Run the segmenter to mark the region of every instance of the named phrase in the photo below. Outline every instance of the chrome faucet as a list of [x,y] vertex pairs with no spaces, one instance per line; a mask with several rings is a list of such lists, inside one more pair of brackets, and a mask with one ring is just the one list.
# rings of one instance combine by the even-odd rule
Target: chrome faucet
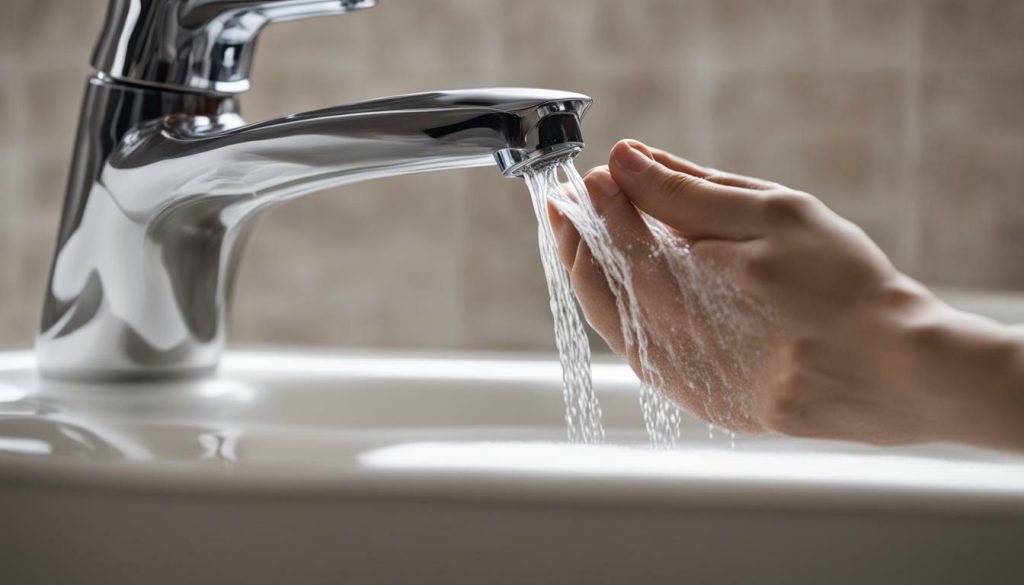
[[397,174],[495,164],[505,176],[519,176],[524,169],[558,157],[574,156],[584,147],[579,122],[592,101],[584,95],[532,88],[441,91],[392,97],[320,110],[249,125],[240,118],[238,93],[249,88],[249,70],[258,33],[269,22],[345,12],[374,5],[376,0],[111,0],[107,21],[92,61],[97,72],[88,80],[55,255],[51,270],[36,353],[43,375],[72,379],[115,380],[196,375],[212,371],[217,365],[225,340],[225,315],[241,250],[256,216],[283,201],[329,187]]

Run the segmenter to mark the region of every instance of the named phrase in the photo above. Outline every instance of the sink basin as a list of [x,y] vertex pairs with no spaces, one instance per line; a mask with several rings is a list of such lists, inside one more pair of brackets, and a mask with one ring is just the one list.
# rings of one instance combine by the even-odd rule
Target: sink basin
[[610,444],[600,446],[566,445],[559,368],[553,357],[473,354],[326,353],[255,349],[229,352],[216,379],[124,386],[80,385],[37,380],[30,352],[0,353],[0,565],[5,583],[332,583],[864,583],[890,579],[903,583],[1010,582],[999,578],[1024,568],[1024,458],[947,444],[892,448],[769,437],[709,438],[707,425],[689,420],[679,449],[651,450],[643,430],[634,375],[621,364],[599,363],[594,376]]

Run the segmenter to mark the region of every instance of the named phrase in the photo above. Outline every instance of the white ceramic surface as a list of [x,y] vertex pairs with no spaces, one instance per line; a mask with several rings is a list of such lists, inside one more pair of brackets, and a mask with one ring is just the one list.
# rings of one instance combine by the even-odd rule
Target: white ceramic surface
[[[321,353],[269,350],[233,351],[216,379],[130,386],[76,385],[38,380],[30,352],[0,355],[0,583],[54,583],[1012,583],[1024,566],[1024,457],[947,445],[888,448],[771,437],[708,438],[707,426],[692,420],[681,447],[667,452],[647,449],[632,373],[613,362],[594,366],[610,444],[602,446],[566,445],[558,364],[546,355]],[[1020,299],[1002,300],[1001,316],[1024,307]],[[984,297],[967,297],[984,308]]]

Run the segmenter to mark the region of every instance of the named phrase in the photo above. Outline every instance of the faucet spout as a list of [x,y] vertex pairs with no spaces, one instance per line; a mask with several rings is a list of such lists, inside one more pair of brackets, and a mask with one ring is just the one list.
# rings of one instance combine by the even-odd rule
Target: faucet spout
[[[147,207],[152,211],[194,196],[248,193],[261,203],[280,201],[320,189],[384,176],[495,164],[506,176],[518,176],[527,164],[541,157],[578,153],[584,146],[579,122],[592,102],[587,96],[560,91],[512,88],[431,92],[386,98],[293,115],[253,125],[234,127],[234,117],[166,117],[131,133],[111,157],[102,177],[107,185],[116,184],[134,206]],[[144,182],[147,189],[134,188]]]
[[579,123],[592,101],[584,95],[550,90],[506,89],[443,91],[393,97],[305,113],[245,126],[233,96],[191,93],[125,83],[98,75],[90,81],[36,352],[45,375],[68,378],[116,379],[192,375],[215,368],[224,342],[225,315],[241,250],[255,217],[275,204],[325,188],[396,174],[496,164],[505,176],[518,176],[528,167],[553,156],[573,156],[584,147]]

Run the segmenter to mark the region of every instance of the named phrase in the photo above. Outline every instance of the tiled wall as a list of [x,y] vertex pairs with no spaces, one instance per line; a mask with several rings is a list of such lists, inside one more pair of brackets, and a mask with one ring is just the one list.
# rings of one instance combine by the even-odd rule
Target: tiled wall
[[[597,101],[585,125],[588,145],[580,166],[599,164],[616,138],[635,137],[724,169],[767,177],[814,193],[868,230],[903,269],[934,283],[1024,289],[1024,0],[382,0],[376,9],[342,17],[277,25],[266,30],[258,55],[253,88],[244,105],[251,120],[366,98],[425,89],[504,85],[553,87],[589,93]],[[552,347],[546,292],[536,254],[535,224],[524,186],[490,168],[397,178],[330,191],[283,206],[262,221],[247,251],[233,314],[230,336],[234,342],[524,349]],[[107,0],[5,0],[0,39],[0,345],[27,345],[32,337],[53,240],[87,61]]]

